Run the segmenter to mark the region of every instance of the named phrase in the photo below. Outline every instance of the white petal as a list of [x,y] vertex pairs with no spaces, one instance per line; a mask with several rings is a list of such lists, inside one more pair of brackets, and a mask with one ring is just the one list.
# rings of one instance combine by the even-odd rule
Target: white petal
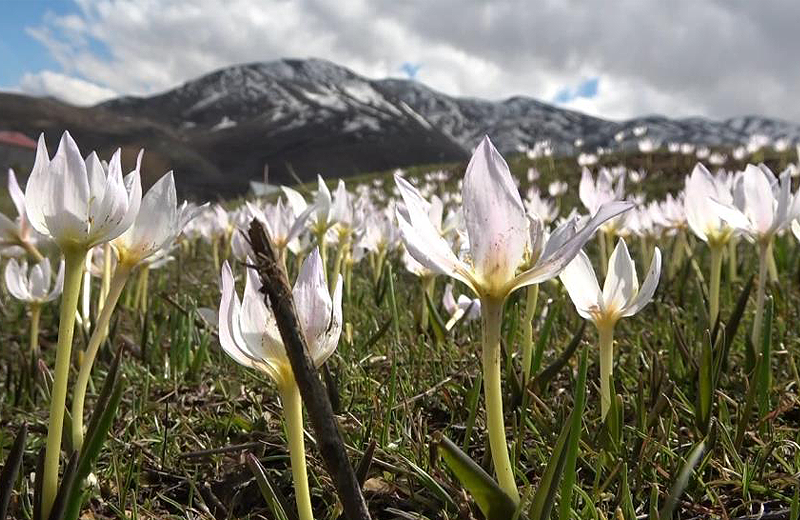
[[743,185],[745,201],[745,207],[748,216],[753,225],[754,229],[757,233],[763,234],[769,231],[772,227],[775,209],[774,207],[775,199],[773,194],[771,182],[767,177],[762,169],[752,165],[748,165],[745,170],[742,181]]
[[65,263],[63,257],[59,264],[59,268],[53,288],[47,296],[45,301],[49,302],[55,300],[63,291]]
[[40,233],[45,235],[49,235],[44,212],[46,205],[46,201],[49,197],[49,186],[51,179],[49,168],[50,161],[43,134],[41,134],[38,140],[36,156],[34,164],[26,185],[25,200],[26,214],[32,226]]
[[624,317],[631,316],[637,313],[651,301],[659,282],[661,269],[661,254],[660,249],[656,246],[650,267],[640,290],[634,299],[624,311],[622,315]]
[[564,285],[579,314],[586,319],[592,319],[592,312],[600,309],[600,301],[602,297],[595,273],[588,257],[581,249],[571,262],[561,271],[559,278]]
[[620,238],[608,262],[608,271],[603,288],[603,303],[604,309],[614,312],[620,311],[628,306],[638,293],[639,287],[635,266],[631,258],[624,239]]
[[300,193],[293,189],[285,186],[281,186],[281,190],[282,190],[296,218],[298,216],[306,210],[308,206],[304,198]]
[[309,353],[312,358],[320,347],[325,333],[330,325],[333,307],[330,294],[327,287],[326,276],[319,251],[316,247],[304,261],[302,265],[293,289],[293,294],[296,311],[308,345]]
[[129,260],[138,262],[154,254],[174,239],[178,232],[178,219],[177,198],[174,180],[172,172],[168,172],[157,181],[148,191],[142,199],[139,211],[132,226],[128,229],[114,241],[114,245],[125,250],[123,254],[131,255]]
[[9,168],[8,173],[8,190],[18,214],[20,217],[25,218],[25,205],[24,194],[20,188],[13,170]]
[[28,289],[27,270],[27,266],[24,261],[21,266],[13,257],[7,263],[4,273],[5,282],[9,292],[17,299],[28,302],[32,301],[32,297]]
[[311,352],[312,360],[318,369],[334,352],[338,344],[342,329],[342,293],[343,279],[340,273],[337,277],[336,285],[332,297],[332,314],[331,314],[328,327],[319,340],[314,351]]
[[[633,203],[625,201],[614,201],[602,205],[597,212],[580,231],[575,232],[573,223],[563,224],[551,236],[540,259],[534,267],[518,275],[510,284],[509,293],[523,286],[539,283],[555,277],[578,255],[581,249],[603,223],[633,208]],[[552,247],[550,241],[555,241]]]
[[251,368],[255,366],[254,362],[243,353],[244,341],[242,337],[239,321],[241,310],[241,304],[235,290],[235,285],[232,273],[229,265],[226,260],[223,266],[221,279],[222,291],[219,313],[219,319],[218,326],[220,343],[226,353],[238,363]]
[[452,284],[448,283],[445,287],[444,291],[443,300],[443,305],[448,314],[452,316],[456,312],[457,308],[457,304],[452,292],[453,290]]
[[50,284],[50,269],[49,260],[45,257],[41,262],[34,265],[31,269],[28,281],[29,289],[31,296],[39,301],[47,297]]
[[521,198],[504,159],[494,147],[488,137],[484,137],[470,160],[464,180],[462,192],[464,215],[469,237],[471,260],[480,282],[490,288],[500,288],[512,279],[523,257],[528,239],[528,224]]

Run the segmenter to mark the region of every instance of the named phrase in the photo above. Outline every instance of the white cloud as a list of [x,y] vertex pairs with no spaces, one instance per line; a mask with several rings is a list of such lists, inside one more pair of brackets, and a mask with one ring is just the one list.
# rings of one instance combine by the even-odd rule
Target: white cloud
[[80,11],[67,16],[47,15],[39,27],[29,28],[29,33],[46,46],[67,74],[124,94],[146,94],[164,90],[214,69],[241,62],[270,60],[286,57],[318,57],[337,62],[369,77],[400,76],[403,62],[421,63],[418,80],[446,93],[496,99],[517,94],[551,100],[562,88],[588,77],[602,77],[598,97],[576,99],[568,106],[619,119],[651,112],[673,116],[706,115],[720,118],[749,113],[800,119],[800,108],[791,87],[800,83],[800,68],[791,66],[800,36],[791,20],[800,19],[800,2],[784,0],[705,2],[677,0],[673,2],[613,0],[604,3],[549,0],[532,5],[521,0],[443,0],[438,2],[381,0],[76,0]]
[[119,95],[114,90],[77,78],[47,70],[36,73],[25,73],[21,79],[18,90],[24,93],[40,96],[50,96],[75,105],[92,105]]

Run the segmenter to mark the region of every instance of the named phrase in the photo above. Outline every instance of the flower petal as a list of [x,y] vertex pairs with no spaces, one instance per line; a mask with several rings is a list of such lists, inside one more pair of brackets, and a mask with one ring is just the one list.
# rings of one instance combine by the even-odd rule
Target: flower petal
[[659,282],[661,269],[661,250],[656,246],[648,273],[638,293],[634,299],[622,313],[623,317],[631,316],[637,313],[651,301]]
[[564,285],[579,315],[586,319],[592,319],[592,312],[600,309],[601,292],[594,270],[586,253],[580,250],[574,258],[559,274],[559,278]]
[[639,286],[635,266],[631,258],[624,239],[620,238],[608,261],[608,271],[603,288],[603,306],[606,311],[617,312],[627,307],[637,294],[639,290]]
[[221,278],[222,292],[220,305],[218,326],[220,343],[224,351],[235,361],[240,364],[252,368],[256,367],[254,361],[243,352],[244,342],[239,321],[241,306],[239,298],[236,293],[234,279],[229,265],[227,261],[223,264]]
[[469,239],[472,264],[481,284],[489,288],[500,288],[512,279],[522,260],[528,242],[528,224],[521,198],[505,161],[486,136],[479,144],[469,163],[463,184],[462,195],[465,220]]

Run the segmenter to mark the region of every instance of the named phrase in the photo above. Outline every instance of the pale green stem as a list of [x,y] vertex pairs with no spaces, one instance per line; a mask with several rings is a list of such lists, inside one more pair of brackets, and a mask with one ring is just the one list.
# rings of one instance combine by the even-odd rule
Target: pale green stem
[[719,305],[720,283],[724,244],[709,244],[711,251],[711,268],[709,290],[709,322],[711,327],[713,327],[719,314]]
[[[328,272],[327,267],[327,246],[325,238],[326,232],[324,229],[319,229],[316,233],[317,244],[320,254],[323,271],[327,275]],[[327,281],[329,286],[331,282],[329,278]]]
[[672,256],[669,267],[669,278],[673,277],[682,262],[688,246],[686,242],[686,234],[684,229],[680,229],[677,234],[672,248]]
[[41,262],[44,258],[43,256],[34,245],[26,240],[20,240],[19,244],[26,252],[30,256],[37,262]]
[[429,311],[426,296],[432,297],[434,288],[435,280],[435,276],[426,276],[421,278],[421,284],[422,292],[420,314],[420,326],[423,331],[428,330],[429,318]]
[[738,279],[738,275],[737,270],[738,270],[737,247],[739,241],[738,237],[735,236],[731,238],[728,247],[728,261],[729,281],[732,282],[736,281]]
[[91,326],[91,294],[92,290],[91,283],[91,274],[90,270],[92,258],[91,255],[91,250],[88,251],[85,257],[85,266],[83,275],[83,279],[81,299],[81,306],[82,326],[87,332]]
[[287,273],[287,277],[288,276],[287,265],[287,248],[284,244],[284,246],[279,248],[279,259],[280,265],[285,273]]
[[751,340],[754,347],[757,350],[760,343],[765,297],[765,291],[768,267],[769,243],[762,240],[758,243],[759,249],[759,266],[757,288],[756,310],[753,324]]
[[40,354],[39,343],[39,327],[41,312],[41,303],[32,303],[30,309],[30,351],[35,358],[38,358]]
[[293,379],[279,387],[283,408],[289,447],[292,474],[299,520],[313,520],[313,513],[311,504],[305,456],[302,401],[298,387]]
[[613,347],[614,335],[614,323],[597,323],[597,328],[599,337],[600,357],[601,395],[601,419],[604,421],[611,406],[611,383],[613,375],[613,363],[614,351]]
[[98,316],[101,312],[109,292],[111,277],[111,265],[112,259],[111,244],[107,243],[103,245],[103,269],[100,294],[98,300],[97,310]]
[[503,299],[486,296],[481,298],[481,307],[483,330],[483,340],[482,359],[488,433],[491,452],[495,470],[501,488],[513,499],[515,503],[519,503],[520,498],[515,482],[514,474],[511,464],[506,440],[503,410],[503,396],[501,386],[501,366],[500,362],[501,352],[501,331],[503,307]]
[[329,278],[329,287],[333,288],[338,275],[341,271],[346,249],[348,246],[348,241],[345,239],[341,239],[338,246],[333,269]]
[[523,359],[523,385],[526,387],[530,377],[533,349],[533,320],[537,304],[539,292],[539,284],[526,287],[526,299],[523,323],[523,334],[524,334],[522,347]]
[[606,239],[605,232],[601,230],[597,234],[597,238],[599,243],[600,255],[600,263],[602,275],[605,277],[607,270],[607,262],[608,258],[607,243]]
[[86,254],[86,250],[82,248],[64,250],[65,260],[65,276],[60,309],[59,330],[53,384],[51,398],[43,476],[42,493],[42,518],[48,518],[55,500],[58,484],[59,462],[66,397],[76,312],[80,293]]
[[220,271],[220,258],[219,253],[218,238],[214,237],[211,241],[212,249],[212,256],[214,264],[215,272],[217,275]]
[[768,269],[770,280],[774,283],[778,283],[778,272],[777,267],[774,256],[774,237],[769,240],[767,253]]
[[149,270],[146,264],[141,267],[142,287],[140,305],[140,309],[143,314],[147,312],[148,304],[149,278]]
[[131,272],[131,266],[125,263],[119,263],[110,284],[108,297],[89,341],[87,349],[82,359],[78,376],[75,384],[71,409],[73,449],[80,450],[83,440],[83,415],[86,390],[91,374],[91,370],[97,353],[101,344],[106,337],[110,320],[119,298]]

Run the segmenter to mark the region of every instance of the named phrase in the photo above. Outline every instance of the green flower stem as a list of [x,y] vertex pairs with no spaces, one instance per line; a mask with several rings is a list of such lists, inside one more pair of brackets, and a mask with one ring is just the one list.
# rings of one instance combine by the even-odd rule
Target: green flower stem
[[42,518],[48,518],[54,503],[58,486],[59,462],[68,379],[76,314],[85,264],[86,250],[82,248],[65,248],[63,252],[65,256],[65,277],[60,309],[59,328],[54,376],[51,398],[43,476],[42,497]]
[[751,340],[755,350],[760,345],[762,324],[765,299],[765,290],[768,267],[768,259],[770,251],[769,241],[762,240],[758,243],[759,249],[759,268],[757,286],[756,310],[753,324]]
[[738,278],[737,267],[738,269],[737,250],[737,246],[739,241],[739,237],[735,236],[731,238],[728,247],[728,261],[729,281],[732,282],[736,281]]
[[349,245],[348,239],[340,239],[339,244],[337,248],[337,252],[334,263],[333,269],[329,278],[328,282],[329,286],[332,289],[338,274],[342,273],[342,267],[346,251]]
[[93,364],[99,348],[107,334],[110,320],[119,298],[131,272],[132,266],[125,263],[119,263],[110,284],[108,296],[90,339],[87,349],[83,357],[74,389],[71,411],[72,425],[72,441],[74,450],[80,450],[83,440],[83,422],[85,396]]
[[32,303],[30,309],[30,351],[34,358],[38,358],[40,354],[39,343],[39,327],[41,312],[41,304],[37,303]]
[[423,276],[421,280],[422,295],[421,296],[420,319],[420,327],[423,331],[427,331],[429,323],[429,310],[425,295],[432,298],[435,284],[435,276]]
[[779,279],[778,276],[777,264],[776,264],[774,256],[774,236],[768,241],[768,249],[767,253],[768,269],[770,279],[773,283],[777,283]]
[[101,287],[100,293],[98,300],[97,310],[98,316],[101,313],[109,292],[111,277],[111,265],[112,257],[111,244],[107,243],[103,245],[103,267]]
[[517,504],[521,500],[515,482],[514,474],[511,464],[506,440],[503,410],[503,399],[501,385],[501,367],[500,363],[501,351],[501,329],[503,309],[503,299],[487,296],[481,298],[481,308],[483,328],[483,342],[482,359],[488,433],[491,452],[495,470],[500,486]]
[[526,297],[523,324],[523,342],[522,346],[523,362],[523,386],[527,386],[530,377],[533,349],[533,320],[538,301],[539,289],[539,284],[526,287]]
[[43,256],[33,244],[26,240],[20,240],[19,244],[26,252],[30,256],[37,262],[41,262],[44,258]]
[[302,402],[298,386],[293,379],[279,386],[280,393],[284,411],[284,416],[289,447],[292,474],[299,520],[313,520],[313,513],[311,504],[305,456]]
[[608,255],[606,235],[604,231],[600,230],[596,235],[599,243],[600,255],[600,263],[602,274],[605,278],[607,271],[607,265]]
[[686,240],[686,233],[684,229],[680,229],[677,234],[673,242],[670,263],[668,269],[668,274],[669,278],[673,277],[679,268],[684,258],[684,254],[688,247]]
[[[315,232],[318,247],[320,253],[321,261],[323,268],[323,272],[327,274],[327,244],[325,239],[326,231],[325,229],[320,229]],[[330,281],[328,278],[327,282],[330,287]]]
[[601,419],[604,421],[611,406],[611,383],[613,375],[613,365],[614,351],[613,347],[614,335],[614,323],[596,323],[599,337],[600,359],[601,393]]
[[720,244],[710,243],[711,255],[711,272],[709,290],[709,321],[710,327],[713,327],[719,314],[719,304],[720,282],[723,256],[724,244]]

